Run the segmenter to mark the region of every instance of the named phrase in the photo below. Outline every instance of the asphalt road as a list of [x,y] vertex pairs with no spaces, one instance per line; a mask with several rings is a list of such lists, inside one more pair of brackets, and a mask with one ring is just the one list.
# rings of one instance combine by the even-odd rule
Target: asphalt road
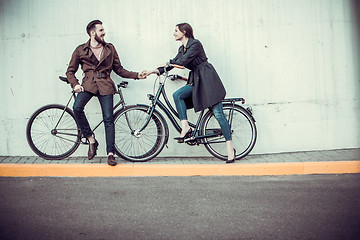
[[357,239],[360,234],[360,174],[342,175],[312,175],[290,176],[246,177],[141,177],[103,178],[0,178],[0,239],[172,239],[350,239]]

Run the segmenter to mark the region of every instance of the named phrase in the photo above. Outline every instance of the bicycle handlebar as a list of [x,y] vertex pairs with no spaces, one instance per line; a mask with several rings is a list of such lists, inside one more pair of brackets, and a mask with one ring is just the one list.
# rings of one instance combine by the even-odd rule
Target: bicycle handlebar
[[176,67],[174,68],[184,69],[185,67],[180,65],[174,64],[169,64],[170,67]]
[[59,79],[67,83],[67,84],[71,84],[70,83],[66,77],[59,76]]
[[172,67],[180,69],[184,69],[185,67],[181,65],[176,64],[172,64],[168,62],[167,62],[165,66],[165,70],[167,67]]
[[179,79],[182,80],[187,81],[188,79],[176,74],[171,74],[173,75],[169,75],[170,80],[174,81],[175,80]]

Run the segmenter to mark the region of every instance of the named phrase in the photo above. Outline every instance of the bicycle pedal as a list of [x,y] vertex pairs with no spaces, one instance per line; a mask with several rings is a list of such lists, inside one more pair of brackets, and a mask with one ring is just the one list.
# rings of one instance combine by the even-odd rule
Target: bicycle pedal
[[195,138],[193,135],[192,137],[184,139],[184,142],[192,141],[196,139]]

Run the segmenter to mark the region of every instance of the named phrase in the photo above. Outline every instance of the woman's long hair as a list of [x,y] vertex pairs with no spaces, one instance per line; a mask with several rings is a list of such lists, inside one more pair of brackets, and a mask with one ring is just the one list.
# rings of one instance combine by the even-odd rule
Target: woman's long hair
[[186,23],[181,23],[176,25],[183,34],[185,31],[185,36],[189,38],[194,38],[193,31],[193,30],[190,24]]

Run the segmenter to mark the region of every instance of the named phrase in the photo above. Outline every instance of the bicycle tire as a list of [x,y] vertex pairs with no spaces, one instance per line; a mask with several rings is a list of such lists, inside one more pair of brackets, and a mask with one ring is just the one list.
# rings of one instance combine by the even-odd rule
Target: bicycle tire
[[[27,140],[30,147],[38,156],[48,160],[60,160],[70,156],[70,155],[74,153],[80,144],[81,136],[81,131],[75,119],[74,114],[69,108],[62,105],[54,104],[50,104],[42,107],[35,111],[33,115],[30,118],[27,124],[26,133]],[[55,128],[56,124],[58,128]]]
[[[236,151],[236,159],[238,160],[248,155],[251,151],[255,145],[257,137],[257,130],[255,122],[252,116],[249,112],[239,105],[235,105],[231,127],[233,144]],[[203,139],[206,150],[210,153],[215,157],[225,161],[227,160],[227,156],[226,145],[224,136],[220,133],[220,136],[211,138],[207,138]],[[219,124],[212,113],[213,112],[209,110],[205,115],[202,121],[201,128],[201,133],[203,136],[207,132],[213,132],[215,130],[222,133]],[[232,104],[224,104],[223,107],[225,115],[228,120],[229,113],[233,106]]]
[[115,129],[115,151],[118,156],[126,160],[133,162],[143,162],[151,160],[161,152],[168,140],[169,134],[168,126],[162,115],[158,111],[154,111],[149,123],[141,133],[136,132],[143,127],[149,115],[148,110],[149,107],[144,105],[133,105],[122,109],[115,113],[114,119]]

